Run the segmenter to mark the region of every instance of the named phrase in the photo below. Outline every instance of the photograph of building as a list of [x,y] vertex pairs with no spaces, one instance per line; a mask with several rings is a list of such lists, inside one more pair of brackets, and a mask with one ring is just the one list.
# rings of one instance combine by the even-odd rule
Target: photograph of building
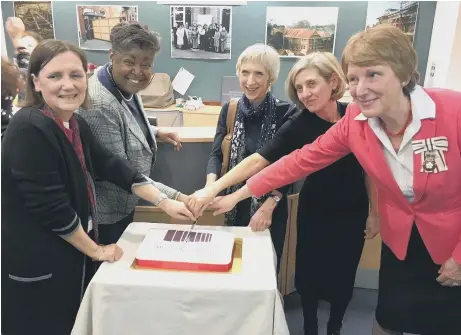
[[55,39],[52,5],[51,1],[21,1],[19,2],[14,2],[14,16],[19,17],[24,23],[26,31],[32,31],[40,35],[44,39]]
[[337,27],[338,7],[267,7],[266,28],[266,44],[275,48],[282,57],[301,57],[315,51],[319,51],[334,52],[336,25]]
[[405,32],[412,41],[414,41],[418,13],[419,3],[418,1],[390,1],[384,2],[379,1],[375,2],[368,2],[366,27],[372,27],[384,23],[391,24]]
[[176,58],[199,59],[231,59],[232,22],[232,7],[204,6],[198,7],[170,6],[171,36],[171,57]]
[[77,15],[78,35],[79,45],[82,49],[93,50],[110,50],[110,32],[113,27],[119,23],[125,21],[129,22],[138,20],[138,6],[129,6],[107,5],[103,6],[77,5],[76,11]]

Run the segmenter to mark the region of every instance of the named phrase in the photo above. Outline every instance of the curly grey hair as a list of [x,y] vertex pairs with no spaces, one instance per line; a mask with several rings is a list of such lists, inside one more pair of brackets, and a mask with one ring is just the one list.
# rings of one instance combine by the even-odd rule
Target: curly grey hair
[[148,50],[157,53],[160,49],[160,36],[157,32],[150,31],[147,25],[144,25],[139,22],[122,22],[113,27],[110,34],[110,42],[114,51],[120,53],[125,53],[130,51],[134,48],[144,50]]

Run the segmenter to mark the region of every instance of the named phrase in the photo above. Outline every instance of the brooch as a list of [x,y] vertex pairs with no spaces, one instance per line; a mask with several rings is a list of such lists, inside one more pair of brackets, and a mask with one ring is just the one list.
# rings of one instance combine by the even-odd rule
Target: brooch
[[436,173],[448,170],[448,169],[444,155],[444,151],[448,151],[448,141],[446,136],[441,136],[425,139],[412,141],[412,147],[415,154],[421,154],[421,167],[420,172],[429,173]]

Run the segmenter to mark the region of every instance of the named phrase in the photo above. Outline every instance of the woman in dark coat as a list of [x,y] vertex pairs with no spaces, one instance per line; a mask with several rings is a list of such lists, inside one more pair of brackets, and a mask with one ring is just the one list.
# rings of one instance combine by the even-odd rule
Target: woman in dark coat
[[93,220],[95,216],[95,202],[93,182],[95,178],[109,180],[125,190],[130,191],[162,208],[175,207],[185,215],[194,218],[182,203],[168,199],[145,178],[124,161],[105,150],[94,138],[86,122],[74,112],[81,107],[85,107],[87,97],[86,58],[82,51],[69,43],[53,40],[46,40],[38,45],[32,53],[28,73],[25,106],[12,117],[2,145],[2,335],[23,335],[36,334],[59,335],[70,334],[85,289],[94,269],[92,261],[117,261],[122,255],[122,249],[114,244],[104,246],[98,245],[98,223]]

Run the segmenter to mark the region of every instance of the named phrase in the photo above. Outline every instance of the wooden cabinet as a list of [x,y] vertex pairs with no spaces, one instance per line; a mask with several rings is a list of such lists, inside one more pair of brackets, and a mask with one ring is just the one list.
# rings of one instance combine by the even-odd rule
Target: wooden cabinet
[[210,113],[204,113],[196,112],[198,113],[191,112],[189,113],[183,113],[183,122],[184,122],[183,126],[186,127],[216,127],[219,117],[219,112],[218,114]]
[[216,128],[222,106],[207,105],[197,110],[192,111],[172,105],[164,108],[153,108],[145,107],[146,114],[149,116],[155,116],[158,120],[158,126],[165,127],[163,126],[202,127],[212,127]]
[[[154,206],[137,206],[135,210],[134,222],[155,222],[160,223],[183,224],[192,224],[192,221],[188,220],[189,221],[180,220],[172,218],[159,208]],[[209,209],[205,211],[203,216],[199,218],[197,224],[207,226],[220,226],[224,225],[224,214],[217,216],[213,216],[213,210]]]

